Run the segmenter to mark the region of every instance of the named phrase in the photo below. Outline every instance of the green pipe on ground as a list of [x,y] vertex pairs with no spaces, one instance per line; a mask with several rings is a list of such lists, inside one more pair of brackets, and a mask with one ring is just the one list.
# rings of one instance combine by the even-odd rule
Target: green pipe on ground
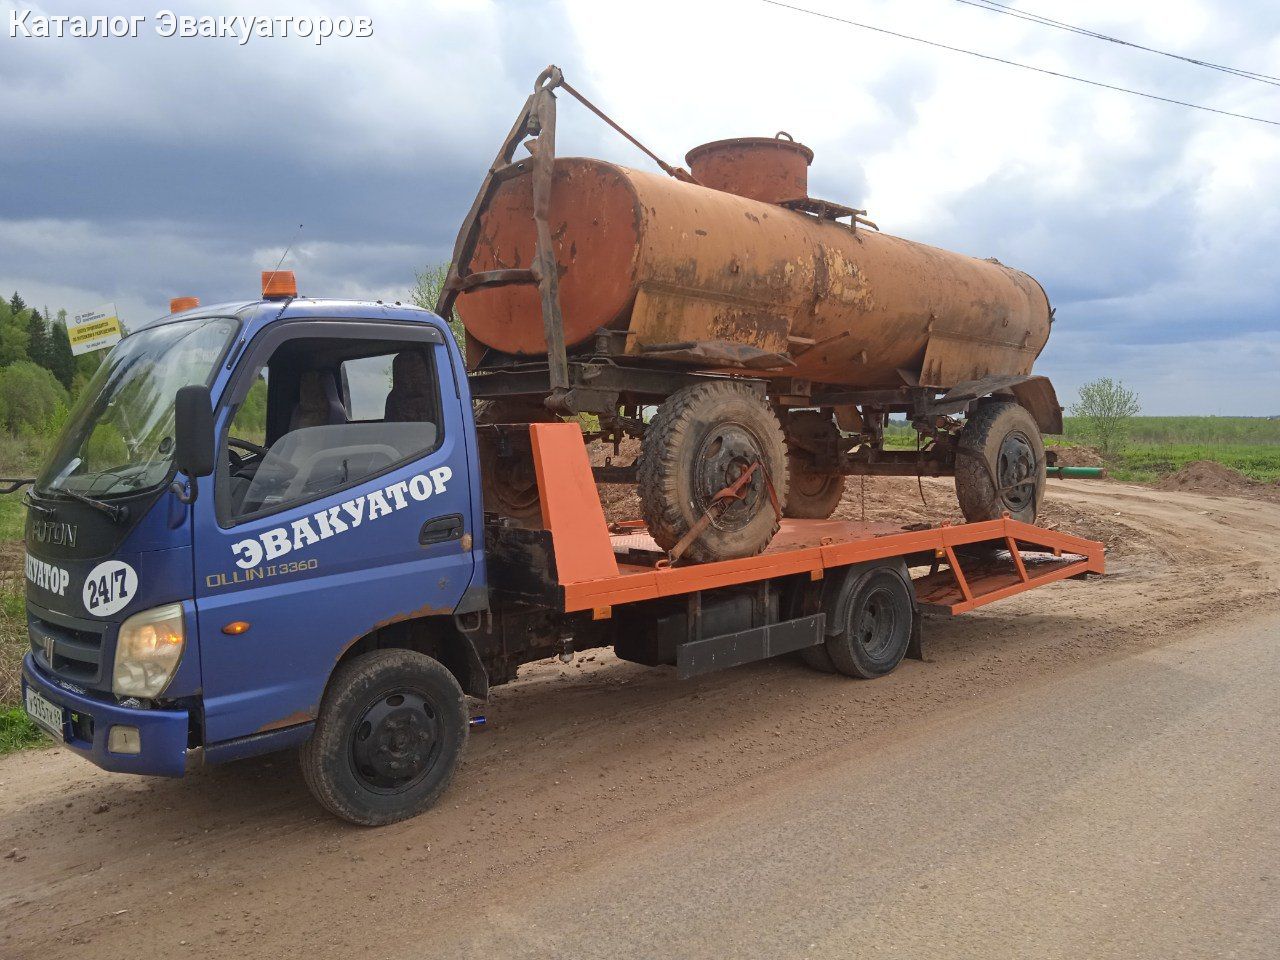
[[1073,478],[1103,478],[1105,469],[1101,467],[1073,466],[1048,466],[1046,470],[1047,475],[1052,477]]

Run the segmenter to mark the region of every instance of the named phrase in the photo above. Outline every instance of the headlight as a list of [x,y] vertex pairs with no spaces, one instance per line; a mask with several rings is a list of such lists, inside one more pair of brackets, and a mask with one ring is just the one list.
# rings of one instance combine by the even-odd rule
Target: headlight
[[179,662],[184,646],[184,618],[181,604],[174,603],[143,611],[128,618],[119,629],[114,662],[112,689],[116,695],[149,698],[158,697],[168,685]]

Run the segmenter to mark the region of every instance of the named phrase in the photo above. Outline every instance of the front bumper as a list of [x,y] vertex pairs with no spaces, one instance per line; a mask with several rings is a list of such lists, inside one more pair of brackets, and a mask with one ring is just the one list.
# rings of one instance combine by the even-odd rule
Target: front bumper
[[[28,686],[63,710],[62,744],[105,770],[148,775],[181,777],[189,767],[188,739],[190,723],[189,712],[184,709],[143,709],[126,707],[70,689],[46,676],[29,653],[23,658],[22,691],[24,705]],[[113,725],[127,725],[139,729],[142,751],[137,754],[120,754],[108,750],[109,731]]]

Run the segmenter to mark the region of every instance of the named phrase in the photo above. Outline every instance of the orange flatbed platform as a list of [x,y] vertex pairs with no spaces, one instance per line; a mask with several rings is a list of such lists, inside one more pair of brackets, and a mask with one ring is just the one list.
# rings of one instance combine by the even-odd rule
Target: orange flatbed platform
[[[909,530],[892,524],[836,520],[786,520],[766,551],[753,557],[699,564],[670,565],[639,522],[617,526],[611,531],[606,522],[579,427],[571,423],[546,423],[530,427],[545,530],[550,531],[565,612],[592,610],[599,617],[610,616],[610,607],[802,573],[820,580],[827,570],[891,557],[913,557],[930,566],[930,573],[914,579],[920,605],[953,615],[1051,582],[1105,571],[1103,543],[1005,518],[981,522]],[[964,547],[987,546],[980,558],[967,556]]]

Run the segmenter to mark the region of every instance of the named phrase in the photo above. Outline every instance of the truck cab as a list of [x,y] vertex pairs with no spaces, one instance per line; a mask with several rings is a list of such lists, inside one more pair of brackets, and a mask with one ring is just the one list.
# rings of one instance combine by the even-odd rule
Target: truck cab
[[[191,309],[161,318],[126,337],[107,357],[80,399],[49,461],[28,492],[26,591],[31,648],[23,663],[23,697],[29,714],[59,741],[107,770],[180,777],[190,766],[301,744],[311,738],[327,683],[343,659],[397,628],[407,635],[425,618],[444,620],[486,606],[483,523],[470,397],[462,360],[443,320],[427,311],[398,305],[285,297]],[[385,696],[369,718],[374,739],[368,763],[393,792],[398,778],[375,751],[400,742],[404,717]],[[438,650],[460,688],[483,684],[468,655]]]

